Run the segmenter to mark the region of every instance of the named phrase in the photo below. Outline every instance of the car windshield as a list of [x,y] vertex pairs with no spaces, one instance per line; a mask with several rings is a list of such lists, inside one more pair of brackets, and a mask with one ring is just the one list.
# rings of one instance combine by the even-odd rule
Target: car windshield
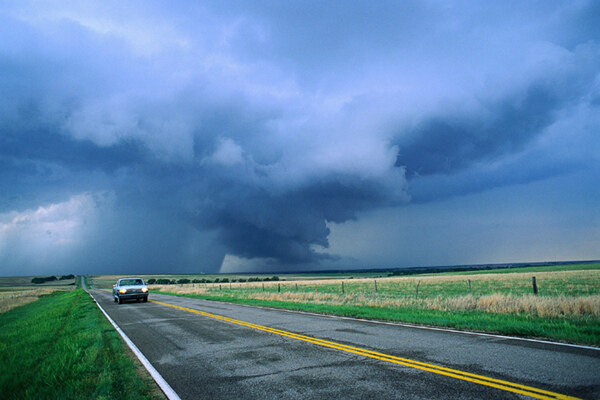
[[121,280],[120,283],[121,286],[130,285],[143,285],[143,281],[140,279],[129,279],[125,280]]

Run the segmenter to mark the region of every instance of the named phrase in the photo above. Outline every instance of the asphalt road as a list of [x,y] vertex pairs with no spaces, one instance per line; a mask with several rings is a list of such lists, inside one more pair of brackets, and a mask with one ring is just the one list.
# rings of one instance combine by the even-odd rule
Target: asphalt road
[[[546,390],[551,394],[537,392],[538,398],[567,398],[600,399],[600,350],[595,350],[511,339],[391,325],[296,313],[169,296],[152,293],[149,299],[211,314],[207,316],[153,302],[116,304],[108,291],[90,290],[92,294],[110,316],[132,340],[182,399],[453,399],[531,399],[531,388]],[[515,383],[508,392],[505,384],[498,384],[493,379]],[[266,331],[259,327],[275,328],[282,331]],[[240,320],[257,326],[240,326]],[[474,382],[480,380],[479,376],[487,377],[483,384]],[[235,319],[227,321],[219,320],[219,316]],[[385,356],[372,355],[373,350]]]

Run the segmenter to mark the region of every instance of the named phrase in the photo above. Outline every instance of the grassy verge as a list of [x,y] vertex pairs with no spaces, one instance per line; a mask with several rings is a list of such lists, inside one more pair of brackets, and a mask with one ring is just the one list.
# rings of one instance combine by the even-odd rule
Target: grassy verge
[[80,289],[67,292],[57,292],[43,296],[37,301],[12,310],[0,315],[0,392],[4,399],[100,399],[125,398],[132,399],[164,398],[155,388],[149,377],[142,377],[128,354],[128,350],[118,334],[103,316],[87,293]]
[[[466,276],[461,273],[368,279],[341,279],[296,281],[290,282],[165,285],[153,285],[150,290],[207,299],[372,319],[396,321],[544,339],[600,346],[600,270],[597,263],[587,265],[535,267],[531,270],[480,273]],[[539,296],[532,294],[532,276],[536,277]]]
[[210,300],[225,301],[234,303],[294,310],[377,320],[406,322],[410,323],[500,334],[524,337],[546,339],[564,342],[600,346],[600,326],[598,318],[586,316],[564,318],[550,318],[521,314],[506,314],[475,311],[448,311],[412,308],[398,308],[367,306],[320,304],[246,298],[242,298],[229,294],[218,295],[196,294],[187,294],[163,292],[160,293]]

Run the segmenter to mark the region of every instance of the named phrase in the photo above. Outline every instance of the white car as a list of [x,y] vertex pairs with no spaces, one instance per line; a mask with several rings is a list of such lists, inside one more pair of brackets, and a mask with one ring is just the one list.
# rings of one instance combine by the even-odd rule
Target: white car
[[122,278],[117,281],[116,285],[113,286],[113,293],[114,301],[122,305],[123,301],[133,299],[137,301],[143,300],[144,302],[148,302],[148,288],[145,284],[142,278],[137,278]]

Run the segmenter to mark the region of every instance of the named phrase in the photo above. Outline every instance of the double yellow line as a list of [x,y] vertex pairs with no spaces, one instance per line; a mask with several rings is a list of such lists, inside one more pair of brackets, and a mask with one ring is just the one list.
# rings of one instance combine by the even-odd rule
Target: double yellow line
[[453,369],[377,352],[365,349],[316,338],[252,323],[223,316],[152,300],[149,300],[154,303],[211,318],[255,329],[302,341],[363,356],[438,374],[514,393],[520,394],[534,398],[546,400],[556,399],[567,400],[582,400],[575,397],[560,394],[528,386]]

